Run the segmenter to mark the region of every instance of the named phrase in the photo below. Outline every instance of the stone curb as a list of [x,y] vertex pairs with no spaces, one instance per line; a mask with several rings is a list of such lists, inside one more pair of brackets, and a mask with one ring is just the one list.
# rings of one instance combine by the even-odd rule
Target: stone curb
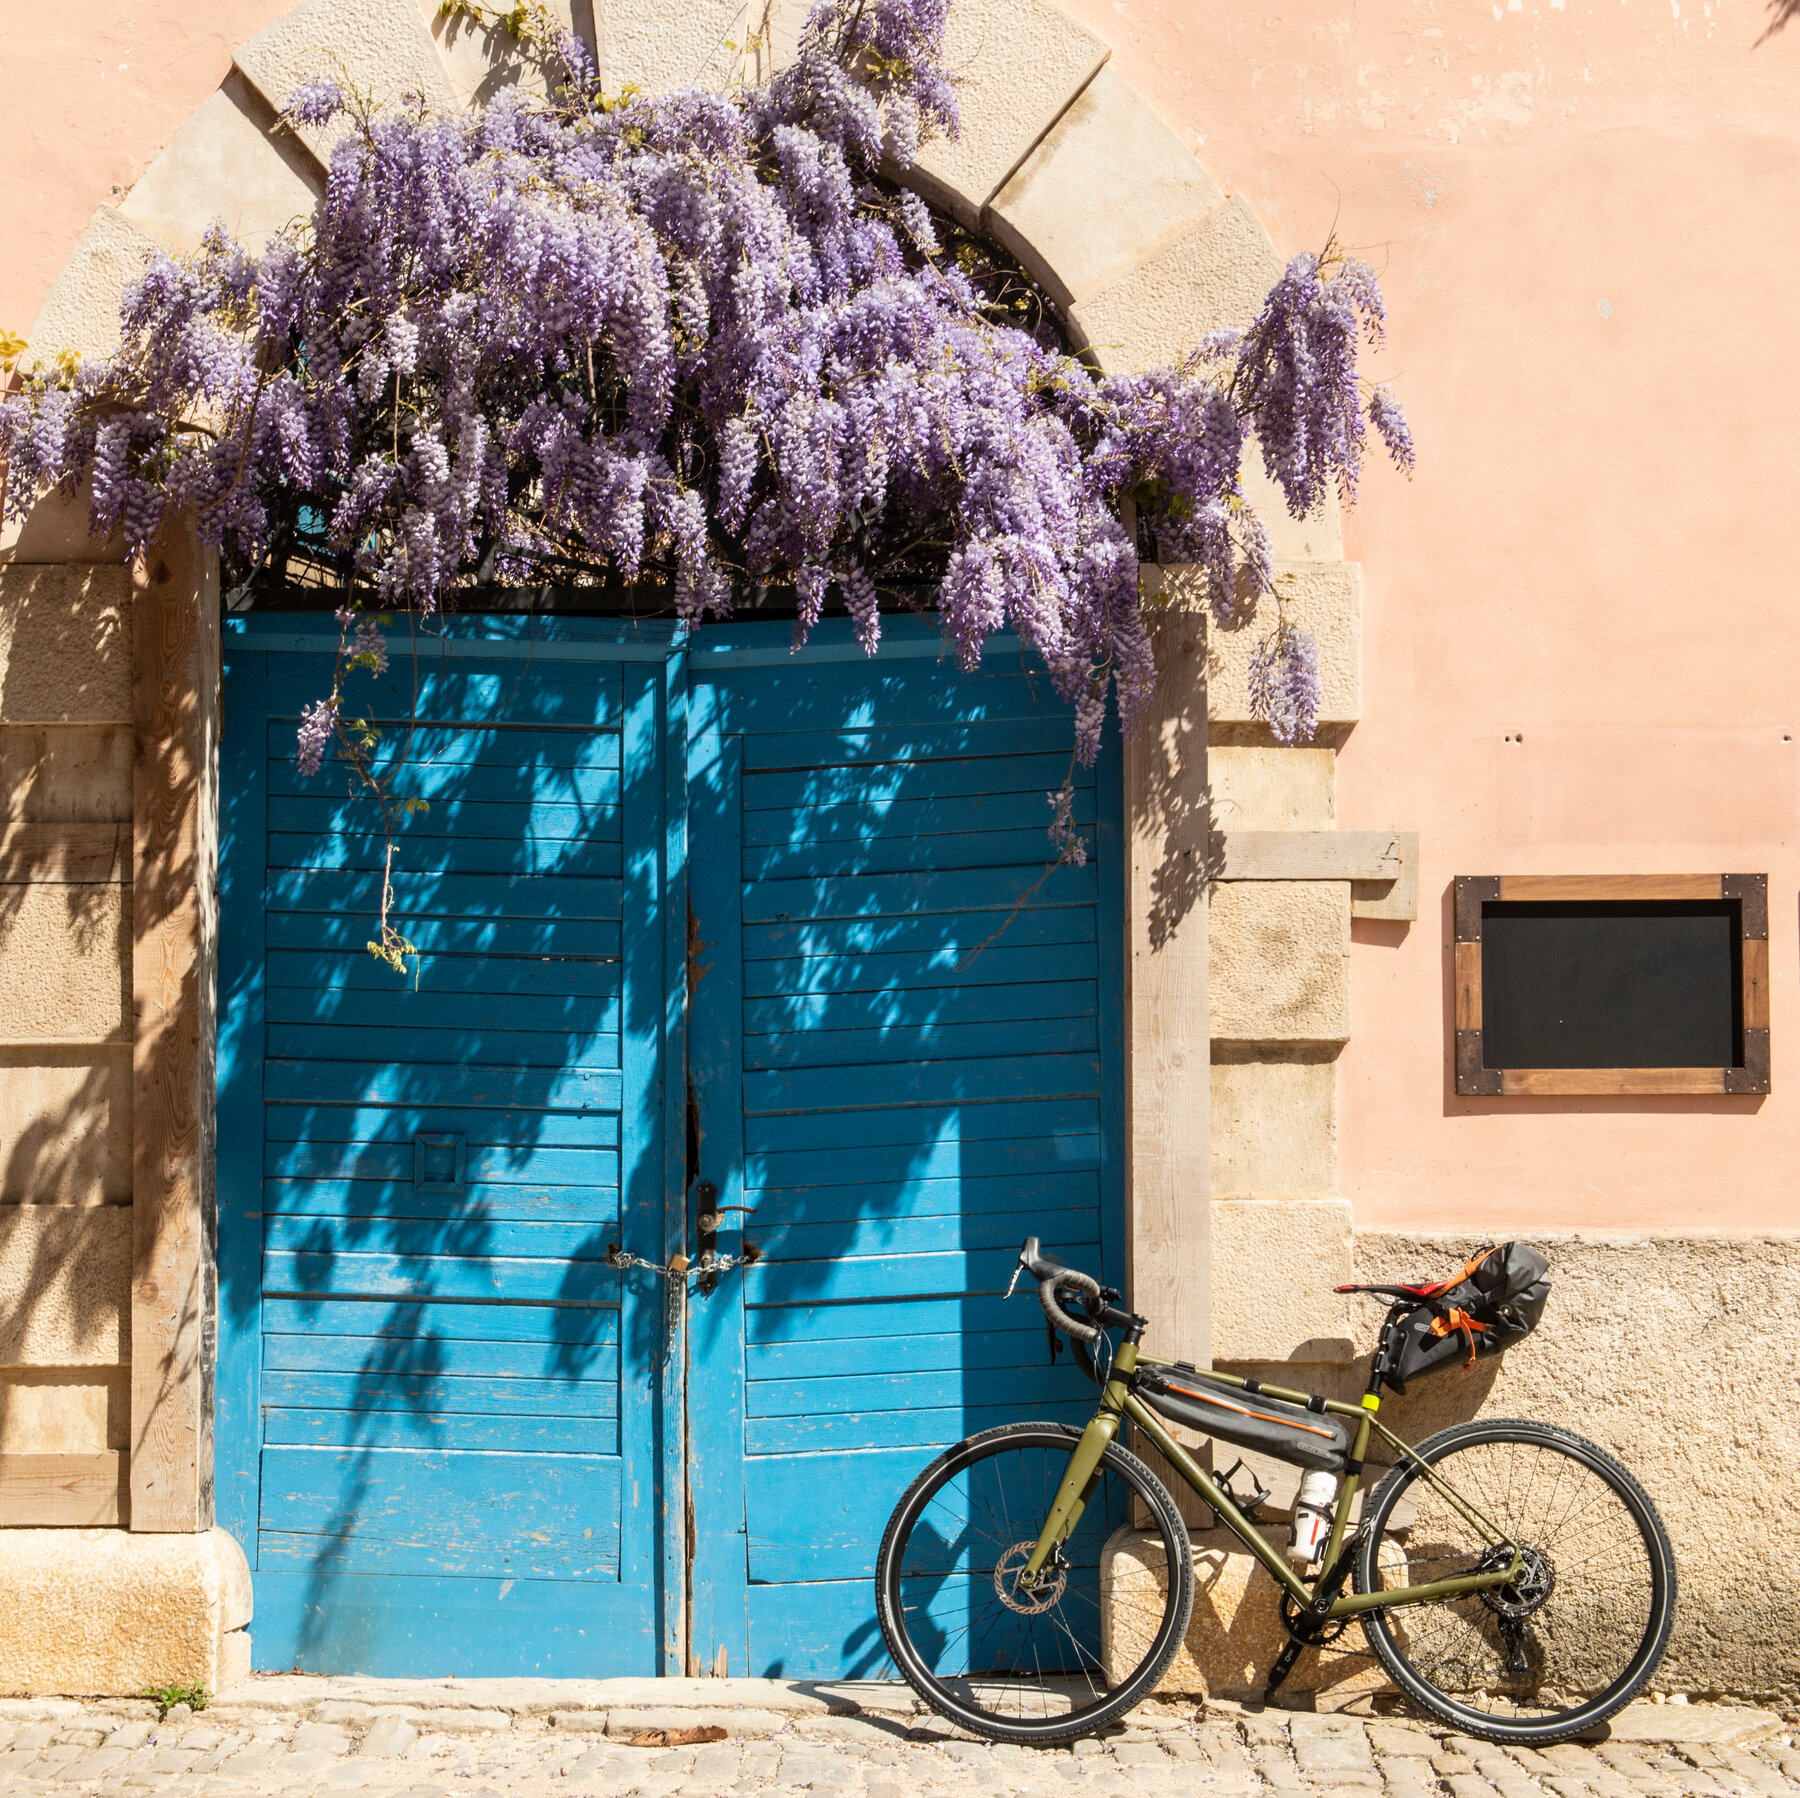
[[371,1724],[384,1716],[397,1716],[423,1729],[457,1728],[450,1718],[483,1716],[494,1722],[462,1721],[460,1728],[505,1727],[513,1718],[542,1718],[574,1731],[598,1731],[609,1714],[631,1715],[634,1729],[694,1726],[698,1720],[736,1726],[733,1733],[778,1728],[800,1716],[915,1718],[922,1709],[909,1689],[897,1682],[814,1682],[749,1679],[672,1679],[562,1680],[529,1678],[438,1682],[287,1675],[256,1676],[220,1693],[206,1715],[217,1721],[250,1721],[278,1715],[343,1725]]
[[[952,1733],[899,1682],[815,1682],[749,1679],[467,1680],[444,1682],[268,1674],[223,1691],[205,1716],[217,1724],[270,1722],[279,1717],[358,1729],[392,1717],[424,1733],[465,1734],[508,1730],[516,1719],[536,1720],[564,1733],[620,1738],[659,1729],[723,1726],[731,1737],[773,1734],[798,1721],[859,1718],[883,1724],[895,1739]],[[1751,1746],[1789,1727],[1778,1713],[1748,1706],[1659,1704],[1641,1700],[1583,1739],[1589,1743],[1652,1744],[1727,1747]],[[1273,1710],[1213,1698],[1203,1708],[1209,1718],[1234,1723],[1252,1740],[1395,1728],[1442,1736],[1443,1727],[1425,1718],[1368,1719],[1336,1714]],[[16,1721],[66,1719],[84,1708],[71,1700],[0,1700],[0,1718]]]

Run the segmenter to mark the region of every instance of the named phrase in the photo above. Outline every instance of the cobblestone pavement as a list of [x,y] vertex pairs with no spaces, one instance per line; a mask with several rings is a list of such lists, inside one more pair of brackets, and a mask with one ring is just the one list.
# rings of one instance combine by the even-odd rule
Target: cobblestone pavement
[[[211,1712],[161,1719],[148,1701],[0,1701],[0,1792],[11,1798],[167,1793],[173,1797],[350,1792],[411,1798],[487,1798],[568,1793],[574,1798],[711,1798],[725,1794],[839,1793],[871,1798],[974,1794],[1168,1794],[1170,1798],[1299,1798],[1300,1793],[1360,1790],[1403,1798],[1675,1798],[1685,1794],[1800,1794],[1800,1731],[1784,1724],[1750,1745],[1727,1745],[1734,1728],[1714,1729],[1715,1743],[1638,1740],[1506,1751],[1412,1721],[1148,1704],[1123,1729],[1055,1751],[978,1744],[921,1715],[732,1713],[729,1739],[693,1748],[630,1747],[624,1732],[689,1726],[720,1711],[597,1711],[538,1714],[344,1702],[314,1702],[302,1713],[234,1705],[230,1696]],[[1690,1738],[1709,1733],[1684,1718]]]

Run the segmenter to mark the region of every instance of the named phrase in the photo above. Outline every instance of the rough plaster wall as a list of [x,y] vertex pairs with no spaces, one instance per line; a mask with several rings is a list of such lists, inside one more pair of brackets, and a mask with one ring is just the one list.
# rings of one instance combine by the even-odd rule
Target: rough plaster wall
[[[1647,1489],[1667,1528],[1677,1557],[1680,1598],[1671,1649],[1656,1683],[1662,1690],[1792,1699],[1800,1692],[1800,1595],[1791,1573],[1800,1562],[1800,1511],[1790,1491],[1800,1460],[1800,1341],[1786,1325],[1800,1313],[1800,1237],[1643,1239],[1574,1236],[1534,1238],[1552,1259],[1552,1295],[1540,1330],[1500,1359],[1440,1373],[1383,1402],[1382,1419],[1409,1441],[1475,1416],[1515,1416],[1551,1421],[1587,1437],[1616,1455]],[[1357,1232],[1356,1279],[1392,1281],[1451,1272],[1486,1240]],[[1361,1391],[1382,1311],[1372,1300],[1353,1311],[1358,1360],[1340,1369],[1232,1361],[1232,1369],[1354,1400]],[[1296,1310],[1326,1295],[1295,1290]]]
[[64,566],[15,565],[5,568],[0,586],[0,721],[23,723],[129,720],[131,712],[130,574],[121,566],[76,564]]
[[129,1442],[130,1368],[19,1367],[0,1371],[0,1454],[89,1454],[127,1449]]
[[1213,887],[1211,917],[1211,1030],[1214,1041],[1330,1043],[1349,1036],[1349,882],[1320,881],[1231,881]]
[[1312,1198],[1333,1192],[1336,1184],[1336,1069],[1330,1048],[1287,1052],[1262,1045],[1218,1044],[1214,1047],[1212,1074],[1212,1190],[1215,1200]]
[[130,1015],[129,964],[131,938],[130,889],[118,883],[78,884],[21,883],[0,885],[0,1029],[13,1038],[129,1041]]
[[0,725],[0,818],[10,822],[54,823],[97,822],[130,823],[132,803],[132,732],[126,725]]
[[0,1204],[21,1202],[128,1205],[131,1197],[131,1064],[128,1045],[92,1050],[67,1046],[27,1047],[0,1044]]
[[128,1206],[0,1205],[0,1368],[30,1365],[83,1366],[117,1364],[127,1359],[132,1233]]

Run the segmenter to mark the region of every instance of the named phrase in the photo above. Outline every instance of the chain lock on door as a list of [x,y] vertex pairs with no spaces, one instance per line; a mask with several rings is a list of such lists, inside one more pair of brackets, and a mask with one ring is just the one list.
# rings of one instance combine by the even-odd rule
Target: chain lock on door
[[[700,1253],[696,1261],[679,1252],[664,1264],[630,1254],[617,1242],[608,1245],[605,1258],[608,1265],[622,1272],[635,1267],[664,1276],[667,1292],[667,1335],[664,1353],[672,1353],[679,1330],[689,1279],[697,1279],[703,1295],[713,1292],[721,1276],[735,1267],[753,1264],[760,1258],[760,1250],[748,1243],[737,1256],[719,1256],[715,1244],[723,1213],[716,1207],[717,1187],[711,1182],[702,1181],[695,1188],[700,1209],[697,1218]],[[745,1207],[731,1207],[727,1210],[749,1210]]]

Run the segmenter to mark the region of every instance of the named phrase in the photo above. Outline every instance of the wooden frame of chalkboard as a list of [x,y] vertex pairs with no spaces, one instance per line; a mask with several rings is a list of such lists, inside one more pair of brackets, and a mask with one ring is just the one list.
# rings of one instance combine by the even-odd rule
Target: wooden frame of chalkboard
[[[1770,1092],[1767,875],[1714,874],[1655,876],[1461,876],[1454,885],[1455,1089],[1459,1096],[1756,1095]],[[1713,983],[1728,978],[1736,990],[1696,995],[1716,1021],[1729,1013],[1730,1062],[1704,1066],[1490,1066],[1484,1022],[1484,918],[1533,919],[1717,918],[1729,919],[1731,973],[1725,977],[1723,960],[1713,957]],[[1507,1033],[1515,1043],[1523,1033],[1515,1027]],[[1498,1009],[1490,998],[1489,1024]],[[1716,1024],[1707,1040],[1718,1043]]]

